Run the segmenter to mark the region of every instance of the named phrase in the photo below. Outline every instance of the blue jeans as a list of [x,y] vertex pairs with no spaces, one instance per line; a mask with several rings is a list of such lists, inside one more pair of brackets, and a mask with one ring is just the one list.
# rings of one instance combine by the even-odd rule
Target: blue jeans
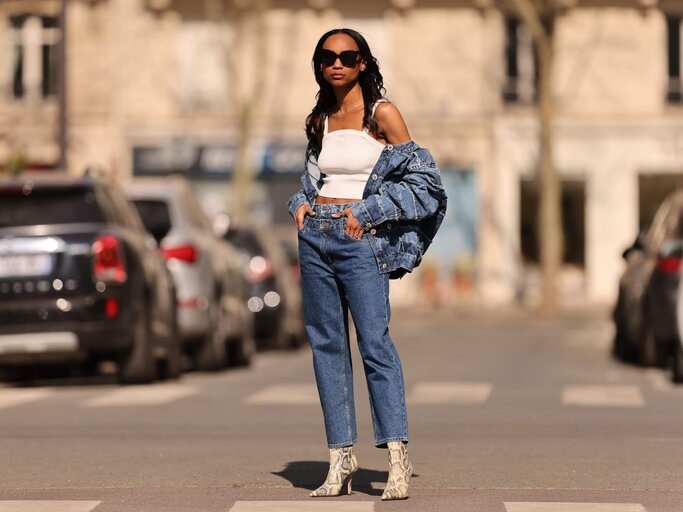
[[390,315],[388,274],[380,274],[374,253],[364,232],[362,239],[354,239],[345,233],[346,217],[333,219],[331,214],[340,214],[347,205],[316,204],[312,207],[318,216],[306,216],[304,225],[299,232],[299,244],[304,316],[306,331],[312,347],[314,370],[324,417],[328,446],[332,448],[353,445],[357,439],[348,318],[349,309],[356,329],[358,344],[364,367],[369,393],[376,447],[385,447],[388,441],[409,441],[403,377],[400,359],[388,331]]

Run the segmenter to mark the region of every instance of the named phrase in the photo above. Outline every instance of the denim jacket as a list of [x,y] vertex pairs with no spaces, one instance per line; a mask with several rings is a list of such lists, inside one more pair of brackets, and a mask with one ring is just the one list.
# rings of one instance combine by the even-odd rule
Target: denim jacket
[[[431,243],[445,215],[447,199],[439,171],[432,156],[427,149],[422,148],[412,141],[400,144],[386,145],[373,169],[364,189],[362,200],[349,206],[355,218],[365,229],[364,237],[368,238],[376,258],[380,273],[389,273],[389,279],[401,278],[419,265],[425,252]],[[323,177],[317,165],[318,150],[315,142],[310,142],[306,153],[307,157],[301,179],[303,188],[289,198],[287,206],[291,216],[304,202],[312,205],[323,183]]]

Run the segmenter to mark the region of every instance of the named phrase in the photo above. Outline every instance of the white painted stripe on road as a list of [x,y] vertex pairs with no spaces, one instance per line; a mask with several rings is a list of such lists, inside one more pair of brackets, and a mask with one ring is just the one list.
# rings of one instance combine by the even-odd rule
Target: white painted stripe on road
[[511,503],[505,502],[506,512],[647,512],[645,508],[640,504],[628,503],[573,503],[551,502],[525,502]]
[[644,407],[644,400],[639,387],[635,385],[572,385],[570,386],[565,386],[562,399],[563,405],[595,407],[595,406],[614,407]]
[[332,502],[326,501],[322,498],[308,501],[237,501],[229,512],[374,512],[374,502],[345,501],[343,502]]
[[42,399],[55,393],[54,391],[48,388],[0,388],[0,409],[8,408],[30,402]]
[[649,368],[645,370],[645,377],[650,383],[653,390],[671,392],[678,394],[683,393],[683,387],[673,383],[668,373],[669,372],[664,372],[660,369]]
[[317,389],[315,384],[280,384],[270,386],[257,393],[250,395],[244,400],[248,404],[265,404],[288,405],[310,405],[319,404],[319,399]]
[[448,404],[452,403],[459,404],[480,404],[487,401],[492,391],[492,384],[483,382],[420,382],[413,388],[411,393],[407,396],[407,401],[412,404]]
[[193,395],[198,393],[198,387],[183,384],[158,384],[154,385],[149,385],[129,386],[118,388],[99,396],[83,401],[81,405],[85,407],[131,406],[145,406],[166,404],[187,396]]
[[102,502],[100,501],[76,501],[54,500],[14,500],[10,501],[0,501],[0,512],[90,512]]

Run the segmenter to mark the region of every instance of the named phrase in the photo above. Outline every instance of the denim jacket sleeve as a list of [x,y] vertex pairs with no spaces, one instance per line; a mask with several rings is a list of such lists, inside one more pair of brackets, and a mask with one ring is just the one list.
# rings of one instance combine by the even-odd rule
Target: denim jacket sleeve
[[289,213],[293,218],[296,211],[302,204],[311,203],[321,185],[321,175],[317,165],[317,149],[314,141],[310,141],[307,148],[304,166],[301,176],[301,180],[302,188],[288,199],[287,206]]
[[294,217],[296,210],[303,204],[308,202],[302,188],[288,199],[287,206],[288,210],[291,216]]
[[379,225],[389,220],[398,221],[420,221],[436,213],[446,196],[439,171],[429,151],[423,148],[418,148],[410,153],[402,165],[401,181],[386,180],[380,187],[377,193],[372,194],[351,206],[352,213],[364,228],[368,228]]

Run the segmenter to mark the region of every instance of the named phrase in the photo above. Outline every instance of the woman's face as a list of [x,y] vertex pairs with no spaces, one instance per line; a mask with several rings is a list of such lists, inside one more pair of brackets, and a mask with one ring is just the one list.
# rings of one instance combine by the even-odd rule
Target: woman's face
[[[348,66],[349,62],[342,63],[341,60],[347,60],[349,55],[344,56],[340,59],[332,56],[327,51],[340,55],[344,52],[359,52],[359,48],[354,39],[346,34],[341,33],[332,35],[326,39],[322,47],[323,52],[328,54],[328,61],[320,63],[324,79],[334,87],[342,87],[354,83],[358,80],[359,74],[365,68],[365,64],[362,59],[361,54],[357,53],[352,66]],[[334,62],[330,64],[330,59],[334,59]]]

